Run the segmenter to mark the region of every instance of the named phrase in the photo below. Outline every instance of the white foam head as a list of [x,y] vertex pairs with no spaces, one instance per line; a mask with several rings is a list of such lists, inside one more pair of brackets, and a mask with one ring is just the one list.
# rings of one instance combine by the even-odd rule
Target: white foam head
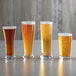
[[58,36],[72,36],[72,34],[70,33],[58,33]]
[[51,21],[41,21],[40,24],[51,24],[52,26],[53,22]]
[[16,29],[16,26],[3,26],[3,29]]
[[35,21],[23,21],[20,23],[26,25],[30,25],[34,24],[35,26]]

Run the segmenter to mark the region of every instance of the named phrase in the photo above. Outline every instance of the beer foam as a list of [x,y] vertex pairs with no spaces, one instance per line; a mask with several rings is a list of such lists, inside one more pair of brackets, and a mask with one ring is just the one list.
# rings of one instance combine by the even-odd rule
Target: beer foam
[[72,34],[70,33],[58,33],[59,36],[72,36]]
[[16,29],[16,26],[3,26],[3,29]]
[[36,24],[35,23],[35,21],[22,21],[21,24],[28,25]]
[[52,26],[53,22],[51,21],[41,21],[40,24],[51,24]]

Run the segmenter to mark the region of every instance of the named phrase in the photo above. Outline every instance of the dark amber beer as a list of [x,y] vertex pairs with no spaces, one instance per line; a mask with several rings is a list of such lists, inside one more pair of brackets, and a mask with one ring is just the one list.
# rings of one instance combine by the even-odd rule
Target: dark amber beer
[[32,54],[32,50],[33,42],[34,34],[35,22],[33,21],[22,21],[22,34],[24,46],[24,57],[28,58],[33,57]]
[[72,34],[68,33],[59,33],[58,36],[59,49],[59,56],[65,58],[66,58],[70,57],[71,53],[71,46],[72,38]]
[[50,58],[51,56],[51,48],[52,34],[52,27],[53,23],[49,21],[42,21],[44,22],[40,22],[40,26],[41,38],[41,50],[42,56],[39,57],[43,58]]
[[6,58],[13,58],[14,56],[14,38],[16,27],[17,26],[5,26],[4,28],[3,26],[3,30],[5,41],[6,53]]

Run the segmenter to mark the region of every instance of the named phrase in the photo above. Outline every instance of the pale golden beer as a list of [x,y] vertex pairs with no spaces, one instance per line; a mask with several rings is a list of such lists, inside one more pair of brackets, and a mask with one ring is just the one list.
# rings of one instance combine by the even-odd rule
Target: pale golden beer
[[66,57],[64,58],[69,57],[71,56],[71,48],[72,38],[72,34],[68,33],[60,33],[58,34],[58,38],[59,50],[59,56],[62,57]]
[[14,52],[14,38],[16,27],[17,26],[4,26],[3,28],[3,32],[5,40],[6,53],[6,57],[4,58],[14,58],[15,57]]
[[52,34],[52,25],[53,23],[49,21],[42,21],[44,22],[40,22],[40,26],[41,36],[41,50],[42,56],[40,57],[50,57],[51,55],[51,46]]
[[22,21],[22,27],[21,25],[22,29],[22,34],[24,46],[24,59],[25,57],[28,58],[33,57],[32,52],[33,41],[34,35],[35,23],[34,21]]

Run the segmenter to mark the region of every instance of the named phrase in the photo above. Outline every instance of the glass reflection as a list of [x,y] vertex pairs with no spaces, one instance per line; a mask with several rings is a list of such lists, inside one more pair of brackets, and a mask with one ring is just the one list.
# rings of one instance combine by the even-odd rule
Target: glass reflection
[[45,65],[43,61],[41,61],[40,66],[40,76],[45,76],[45,72],[46,74],[45,69]]
[[71,60],[67,60],[59,59],[58,66],[58,76],[71,76]]
[[8,68],[7,59],[5,62],[5,76],[9,76],[8,73]]
[[32,62],[34,61],[29,60],[25,60],[24,58],[23,63],[23,76],[26,76],[24,75],[28,76],[32,76],[32,75],[33,67],[32,69],[33,65],[32,67],[33,63]]
[[46,61],[42,60],[44,61],[41,60],[40,65],[40,73],[39,71],[40,76],[48,76],[52,75],[52,61],[48,60],[50,61],[44,60]]
[[8,63],[8,60],[5,60],[5,76],[10,76],[11,75],[15,76],[15,71],[16,73],[15,66],[15,62],[13,61],[14,62],[10,61]]

